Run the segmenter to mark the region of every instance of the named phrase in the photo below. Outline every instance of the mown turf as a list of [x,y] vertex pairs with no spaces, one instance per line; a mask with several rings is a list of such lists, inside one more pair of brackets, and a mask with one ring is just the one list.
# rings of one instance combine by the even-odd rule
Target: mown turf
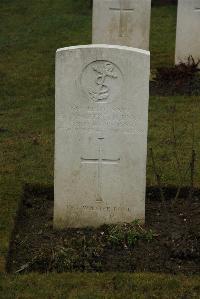
[[167,5],[165,6],[156,6],[152,8],[151,27],[150,47],[151,55],[151,68],[154,69],[158,67],[165,66],[171,66],[174,64],[175,48],[176,24],[176,5]]
[[95,274],[51,274],[41,275],[36,273],[34,274],[19,276],[1,276],[2,279],[0,283],[0,298],[5,299],[12,299],[16,298],[23,299],[36,299],[40,298],[45,299],[63,299],[67,298],[72,299],[99,299],[126,298],[143,299],[147,298],[151,299],[176,299],[180,298],[185,299],[199,299],[200,283],[200,278],[196,277],[190,278],[156,274],[115,274],[111,273]]
[[[47,185],[53,185],[54,113],[54,58],[56,49],[61,47],[82,44],[87,44],[91,42],[91,11],[87,0],[29,0],[1,0],[0,7],[0,79],[0,208],[0,272],[4,271],[5,260],[17,210],[22,194],[22,190],[25,183]],[[178,145],[181,162],[181,167],[185,168],[185,164],[191,152],[191,122],[194,122],[195,134],[195,144],[198,155],[199,151],[199,101],[200,97],[151,97],[150,102],[149,125],[149,148],[153,146],[158,164],[162,171],[165,184],[179,184],[178,174],[172,160],[173,149],[171,139],[171,112],[170,107],[176,103],[177,108],[176,119],[177,133],[182,143]],[[117,298],[117,292],[109,287],[109,279],[107,283],[107,275],[98,276],[98,284],[93,286],[92,277],[83,274],[79,276],[61,276],[57,275],[47,276],[33,275],[21,277],[0,276],[4,286],[0,288],[1,298],[52,298],[64,298],[68,279],[72,288],[71,298],[102,298],[101,289],[105,298]],[[152,72],[157,66],[173,65],[175,36],[176,12],[176,6],[154,6],[152,10],[151,35],[151,62]],[[126,291],[129,296],[129,284],[133,277],[137,277],[138,284],[144,284],[137,298],[144,298],[141,292],[147,292],[150,287],[147,280],[152,280],[153,293],[162,292],[156,297],[150,293],[151,298],[174,298],[172,297],[164,297],[167,289],[172,294],[168,282],[169,277],[165,280],[160,292],[156,281],[160,276],[147,275],[144,282],[144,276],[127,276],[126,288],[118,288],[119,295]],[[154,186],[155,180],[149,156],[148,162],[147,183]],[[182,289],[182,283],[174,289],[178,297]],[[197,280],[189,281],[185,279],[186,286],[195,285]],[[85,284],[87,290],[78,286],[79,279]],[[199,173],[195,174],[195,181],[198,186]],[[192,298],[190,294],[183,298]],[[60,288],[56,295],[56,287]],[[189,130],[184,130],[187,125]]]

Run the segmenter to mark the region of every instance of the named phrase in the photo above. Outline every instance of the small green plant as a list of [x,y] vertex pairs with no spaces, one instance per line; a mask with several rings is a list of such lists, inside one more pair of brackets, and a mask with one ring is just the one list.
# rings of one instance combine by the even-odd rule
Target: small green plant
[[121,226],[119,225],[113,225],[112,227],[111,225],[108,233],[108,241],[110,241],[112,245],[119,245],[122,241],[123,243],[124,237],[124,233]]
[[54,254],[54,256],[52,266],[55,270],[56,268],[58,272],[71,271],[74,269],[74,265],[75,263],[79,258],[76,251],[72,248],[58,247],[60,248],[57,248]]
[[135,220],[130,224],[124,224],[110,225],[108,229],[108,233],[107,238],[108,240],[112,246],[121,246],[125,248],[132,247],[134,247],[137,242],[137,241],[142,240],[150,241],[153,239],[154,235],[152,231],[153,230],[147,230],[140,225],[139,220]]

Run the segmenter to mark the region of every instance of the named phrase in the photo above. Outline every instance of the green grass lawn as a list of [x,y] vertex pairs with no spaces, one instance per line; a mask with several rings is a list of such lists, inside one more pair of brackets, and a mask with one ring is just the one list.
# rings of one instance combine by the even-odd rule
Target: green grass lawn
[[152,299],[199,299],[200,283],[200,278],[198,277],[189,278],[185,277],[180,277],[158,274],[137,274],[107,273],[97,274],[99,273],[87,274],[83,273],[71,274],[46,274],[42,275],[37,273],[19,276],[2,276],[2,280],[0,282],[0,298],[5,299],[30,299],[28,298],[35,299],[41,298],[50,299],[108,299],[116,298],[125,299],[147,299],[145,298]]
[[[21,199],[24,184],[30,184],[53,185],[54,115],[54,61],[56,48],[74,45],[91,43],[91,11],[87,0],[29,0],[1,0],[0,7],[1,16],[0,37],[0,144],[1,149],[0,154],[0,272],[5,273],[5,260],[9,245],[9,241],[19,203]],[[172,277],[165,275],[145,274],[106,274],[52,274],[44,275],[34,274],[23,276],[8,276],[4,274],[0,274],[0,298],[127,298],[198,298],[199,278]],[[199,97],[175,96],[177,97],[151,97],[149,115],[149,137],[148,146],[154,149],[158,167],[162,170],[163,183],[166,185],[179,184],[178,172],[174,164],[171,127],[173,119],[171,107],[176,105],[176,131],[178,144],[177,148],[182,170],[186,168],[191,153],[192,137],[191,128],[193,122],[195,137],[195,150],[199,154],[200,127],[199,116],[200,110]],[[151,64],[152,72],[156,67],[173,65],[174,57],[176,14],[176,7],[170,6],[152,7],[151,38]],[[147,171],[147,185],[156,185],[150,157],[149,156]],[[198,186],[200,174],[197,170],[194,183]],[[187,176],[183,184],[190,183]]]

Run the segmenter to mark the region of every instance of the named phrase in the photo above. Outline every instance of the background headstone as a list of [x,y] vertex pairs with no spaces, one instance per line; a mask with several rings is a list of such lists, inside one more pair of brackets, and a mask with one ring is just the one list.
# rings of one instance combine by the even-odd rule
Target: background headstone
[[54,224],[55,228],[72,227],[97,226],[106,223],[130,222],[137,218],[144,222],[145,214],[146,159],[147,145],[148,110],[149,88],[150,58],[149,52],[142,50],[119,46],[99,45],[91,45],[58,49],[56,57],[56,121],[55,144],[55,197]]
[[187,62],[188,58],[191,55],[197,62],[200,57],[200,0],[179,0],[178,3],[177,25],[176,40],[176,46],[175,63],[177,64],[181,62]]
[[92,38],[94,44],[103,44],[124,45],[137,48],[148,50],[149,48],[150,19],[151,11],[151,0],[94,0],[93,5],[93,21]]

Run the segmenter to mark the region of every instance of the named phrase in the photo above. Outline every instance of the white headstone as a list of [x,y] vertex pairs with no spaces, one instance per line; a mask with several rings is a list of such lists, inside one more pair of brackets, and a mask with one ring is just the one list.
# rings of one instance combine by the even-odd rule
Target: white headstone
[[200,0],[179,0],[178,3],[177,27],[176,38],[176,46],[175,63],[177,64],[181,62],[187,62],[189,56],[193,57],[196,62],[200,57]]
[[105,44],[122,45],[149,50],[150,17],[151,13],[151,0],[93,0],[93,25],[92,34],[93,44]]
[[149,88],[150,58],[149,52],[142,50],[127,47],[103,45],[91,45],[58,49],[56,56],[56,121],[55,144],[55,195],[54,224],[55,228],[73,227],[96,226],[106,223],[130,222],[137,218],[144,222],[145,214],[146,159],[147,145],[148,110]]

